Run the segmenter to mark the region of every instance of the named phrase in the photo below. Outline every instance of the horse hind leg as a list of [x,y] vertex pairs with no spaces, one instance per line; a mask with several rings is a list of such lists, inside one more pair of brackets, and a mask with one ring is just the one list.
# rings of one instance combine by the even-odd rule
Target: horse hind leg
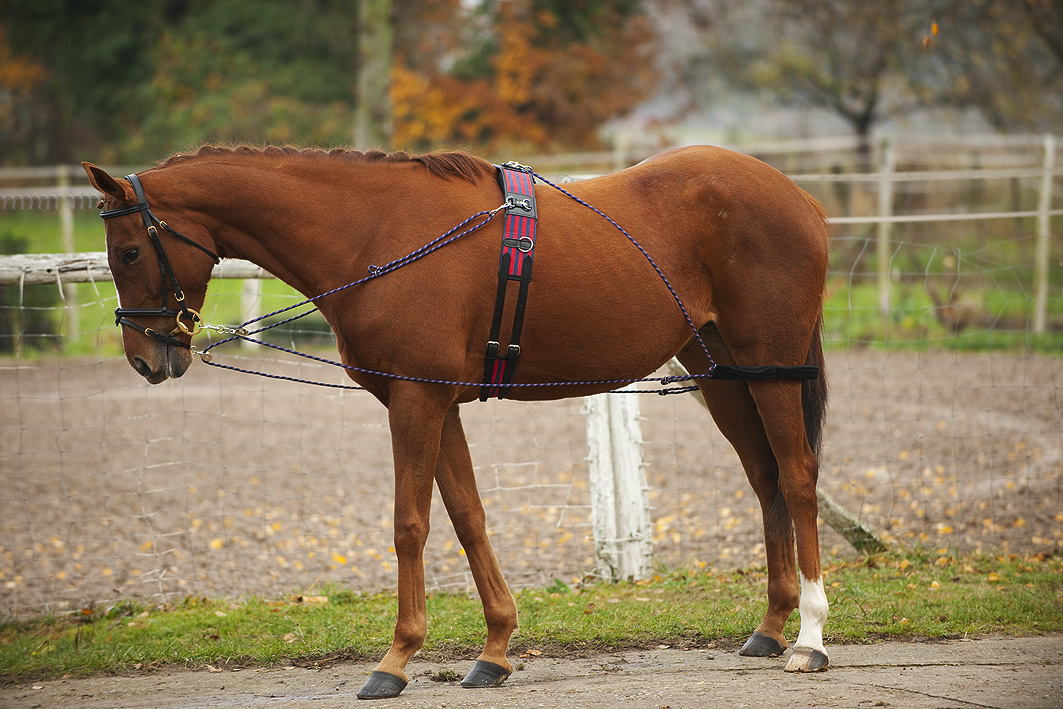
[[[800,632],[785,669],[792,672],[806,672],[826,669],[829,662],[823,643],[823,632],[828,613],[828,603],[823,587],[817,522],[818,506],[816,491],[819,467],[817,453],[826,406],[826,380],[820,338],[822,320],[817,316],[805,362],[819,368],[818,378],[813,380],[775,380],[750,382],[749,389],[761,418],[765,433],[778,466],[778,486],[792,522],[797,549],[797,562],[800,579]],[[755,352],[742,354],[747,361],[770,356],[768,348],[757,347]]]
[[823,632],[828,612],[828,605],[822,582],[817,522],[818,510],[816,491],[818,463],[806,439],[804,426],[794,424],[802,418],[800,382],[792,381],[750,382],[750,390],[761,414],[765,432],[778,463],[779,487],[792,521],[797,548],[797,558],[800,581],[800,632],[785,669],[792,672],[826,670],[828,659],[823,643]]
[[[784,625],[798,605],[800,590],[794,553],[793,526],[779,483],[778,466],[754,400],[746,383],[739,381],[701,381],[699,387],[707,407],[720,431],[734,447],[761,507],[768,572],[768,606],[762,620],[740,651],[741,655],[765,657],[782,655],[788,645],[783,633]],[[720,364],[735,365],[734,359],[714,325],[708,324],[700,333],[715,361]],[[692,341],[676,358],[691,372],[707,370],[708,362],[700,346]]]

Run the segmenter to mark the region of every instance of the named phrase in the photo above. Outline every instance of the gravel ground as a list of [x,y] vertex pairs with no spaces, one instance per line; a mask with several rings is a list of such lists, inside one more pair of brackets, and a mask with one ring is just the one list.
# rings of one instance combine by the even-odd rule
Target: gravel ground
[[[122,360],[67,360],[5,363],[0,372],[0,616],[73,608],[128,597],[163,600],[193,595],[273,597],[335,584],[370,590],[394,584],[390,447],[383,409],[367,395],[262,379],[196,364],[183,379],[150,388]],[[844,507],[892,539],[936,550],[988,550],[1021,554],[1056,553],[1063,547],[1063,360],[1022,354],[884,353],[866,349],[827,353],[832,397],[819,484]],[[466,405],[463,413],[496,550],[512,586],[523,587],[575,580],[593,568],[583,402],[572,400],[542,403],[493,402]],[[657,558],[663,566],[723,567],[759,563],[762,552],[759,511],[736,457],[692,396],[640,397]],[[428,583],[436,589],[466,590],[472,579],[438,498],[426,558]],[[337,374],[309,364],[244,359],[241,364],[291,375],[336,381]],[[850,554],[839,535],[824,527],[823,546],[829,553]]]
[[[415,658],[409,667],[412,682],[397,699],[372,701],[372,708],[437,709],[444,707],[492,707],[496,709],[577,709],[628,706],[656,709],[739,709],[745,707],[903,707],[907,709],[1058,709],[1063,691],[1063,635],[1033,638],[994,638],[928,643],[902,642],[854,646],[831,646],[832,669],[815,675],[793,675],[782,672],[783,659],[741,658],[734,652],[708,648],[681,650],[662,648],[574,658],[531,658],[498,689],[465,690],[455,682],[432,681],[445,671],[462,677],[470,662],[432,663]],[[372,663],[346,663],[322,667],[280,667],[227,671],[153,672],[133,676],[59,680],[0,688],[0,705],[12,709],[93,707],[97,709],[178,709],[283,707],[287,709],[335,709],[357,705],[356,693],[371,669]]]

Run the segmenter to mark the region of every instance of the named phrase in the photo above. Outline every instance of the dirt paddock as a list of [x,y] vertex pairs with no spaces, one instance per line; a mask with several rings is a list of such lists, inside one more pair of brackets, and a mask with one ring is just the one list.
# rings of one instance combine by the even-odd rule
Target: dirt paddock
[[[830,647],[832,666],[826,673],[793,676],[780,670],[785,659],[743,658],[732,652],[707,648],[692,650],[661,648],[574,658],[541,657],[530,659],[500,688],[468,690],[456,683],[430,680],[446,672],[462,677],[470,663],[466,660],[438,664],[415,657],[408,669],[412,681],[398,698],[369,702],[373,708],[436,709],[443,707],[481,707],[499,709],[582,709],[632,706],[653,709],[739,709],[747,707],[903,707],[907,709],[1057,709],[1063,692],[1063,635],[1031,638],[991,638],[927,643],[905,642]],[[10,709],[71,709],[91,706],[97,709],[255,709],[263,707],[334,709],[365,705],[355,698],[373,663],[345,663],[323,667],[276,667],[214,672],[208,670],[146,673],[131,676],[45,681],[16,686],[0,686],[0,705]]]
[[[337,584],[364,590],[390,586],[395,582],[390,529],[392,477],[385,412],[370,396],[231,373],[197,363],[183,379],[150,388],[121,359],[0,363],[0,615],[10,616],[134,597],[149,600],[197,595],[270,597]],[[852,350],[827,353],[832,395],[819,485],[849,511],[894,540],[949,551],[1057,552],[1063,545],[1063,361],[1052,357],[1016,354],[898,353]],[[525,404],[498,401],[462,407],[494,544],[508,579],[517,588],[577,579],[593,567],[582,400]],[[639,397],[657,560],[664,566],[719,567],[759,563],[762,551],[759,511],[736,457],[692,396]],[[438,498],[426,558],[428,583],[434,588],[466,590],[472,579]],[[338,382],[336,373],[314,366],[238,357],[239,365]],[[849,553],[841,537],[824,527],[822,544],[828,552]]]

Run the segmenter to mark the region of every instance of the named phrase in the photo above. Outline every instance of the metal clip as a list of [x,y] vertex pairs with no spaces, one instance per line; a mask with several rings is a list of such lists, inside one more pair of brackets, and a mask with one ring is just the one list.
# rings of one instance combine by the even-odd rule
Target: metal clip
[[519,208],[529,212],[533,209],[532,203],[530,198],[518,199],[512,195],[508,195],[506,199],[506,204],[507,208]]
[[501,166],[509,169],[526,173],[532,173],[532,168],[515,161],[508,161],[501,164]]
[[192,345],[189,349],[193,356],[197,356],[205,363],[210,363],[213,359],[212,355],[204,351],[199,350],[196,346]]
[[209,325],[204,325],[202,329],[207,329],[212,330],[221,335],[233,335],[241,337],[246,337],[250,334],[248,330],[242,327],[232,328],[223,326]]
[[176,317],[176,324],[178,329],[185,334],[191,336],[195,335],[206,328],[198,311],[190,308],[185,308],[193,323],[190,329],[183,323],[182,318],[185,314],[185,312],[178,313]]

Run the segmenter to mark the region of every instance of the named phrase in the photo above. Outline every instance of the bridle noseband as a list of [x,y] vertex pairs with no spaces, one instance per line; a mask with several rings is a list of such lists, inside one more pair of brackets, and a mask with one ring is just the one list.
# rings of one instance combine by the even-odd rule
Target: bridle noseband
[[[119,307],[115,309],[115,325],[127,326],[157,340],[189,349],[191,345],[173,337],[180,332],[192,336],[201,329],[202,321],[199,313],[185,304],[185,295],[170,264],[160,239],[156,223],[164,229],[182,241],[201,250],[217,264],[221,261],[216,254],[172,228],[153,214],[138,176],[131,173],[125,178],[133,188],[138,203],[131,206],[101,211],[100,216],[104,220],[139,213],[155,249],[163,282],[162,305],[158,308],[125,308]],[[128,317],[158,316],[175,318],[176,328],[166,335],[132,321]],[[179,307],[176,311],[168,307],[167,281]],[[181,318],[188,318],[193,324],[191,328],[185,325]]]

